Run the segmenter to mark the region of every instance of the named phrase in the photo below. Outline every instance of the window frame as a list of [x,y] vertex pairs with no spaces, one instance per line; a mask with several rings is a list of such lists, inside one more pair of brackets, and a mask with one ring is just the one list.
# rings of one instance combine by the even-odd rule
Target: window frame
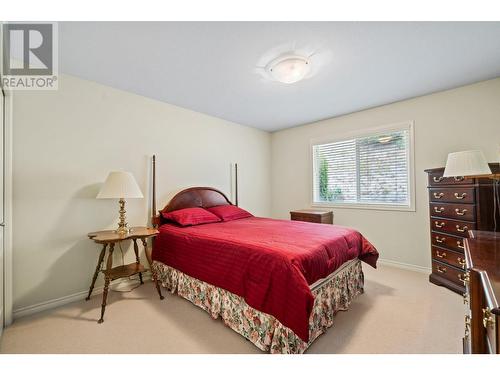
[[[311,207],[326,207],[356,209],[383,210],[396,211],[416,211],[415,204],[415,173],[414,166],[415,162],[414,131],[414,120],[409,120],[392,124],[368,128],[344,133],[334,136],[311,139],[310,143],[309,152],[310,184],[309,188],[310,194],[310,203]],[[407,205],[372,203],[354,203],[316,202],[314,194],[315,178],[315,169],[314,146],[371,136],[380,133],[392,131],[401,131],[408,130],[408,147],[409,147],[407,160],[408,164],[408,186],[409,202]]]

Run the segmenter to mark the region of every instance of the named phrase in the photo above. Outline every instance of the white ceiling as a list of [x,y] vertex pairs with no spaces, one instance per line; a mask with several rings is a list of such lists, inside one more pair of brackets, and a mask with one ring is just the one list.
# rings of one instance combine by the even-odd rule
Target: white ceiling
[[[500,76],[500,22],[443,22],[437,23],[423,22],[204,22],[61,22],[59,26],[59,57],[60,71],[134,93],[242,124],[270,131],[286,128],[475,82]],[[266,81],[256,71],[256,67],[272,55],[294,48],[307,53],[314,52],[313,65],[317,71],[313,77],[292,85]]]

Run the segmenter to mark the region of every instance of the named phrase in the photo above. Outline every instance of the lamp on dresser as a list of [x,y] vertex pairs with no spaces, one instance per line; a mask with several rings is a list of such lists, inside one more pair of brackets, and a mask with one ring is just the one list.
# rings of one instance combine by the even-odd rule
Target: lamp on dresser
[[467,151],[455,152],[448,155],[443,177],[452,177],[463,176],[469,178],[488,178],[493,180],[493,191],[492,195],[493,205],[493,218],[494,226],[493,231],[497,231],[497,222],[496,217],[497,209],[500,214],[499,197],[498,189],[500,178],[500,173],[493,173],[485,158],[483,153],[479,150],[469,150]]
[[483,154],[480,150],[470,150],[466,151],[461,151],[448,154],[446,165],[443,175],[443,177],[454,177],[458,176],[471,177],[486,177],[496,179],[500,178],[500,174],[492,172]]
[[427,169],[428,179],[432,265],[432,272],[428,279],[433,283],[442,286],[461,294],[465,291],[464,282],[466,275],[465,269],[464,242],[470,230],[479,230],[494,231],[497,221],[500,225],[500,214],[495,202],[494,196],[497,191],[498,183],[494,178],[500,174],[500,168],[498,163],[492,163],[488,164],[480,151],[465,151],[449,154],[445,168]]

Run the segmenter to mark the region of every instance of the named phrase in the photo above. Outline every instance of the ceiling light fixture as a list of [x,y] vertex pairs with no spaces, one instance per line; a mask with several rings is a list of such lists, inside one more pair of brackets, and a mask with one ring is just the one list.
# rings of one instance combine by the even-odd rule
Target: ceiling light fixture
[[266,71],[271,79],[280,82],[288,84],[295,83],[304,79],[311,71],[311,63],[308,58],[298,55],[283,55],[271,61],[265,68]]

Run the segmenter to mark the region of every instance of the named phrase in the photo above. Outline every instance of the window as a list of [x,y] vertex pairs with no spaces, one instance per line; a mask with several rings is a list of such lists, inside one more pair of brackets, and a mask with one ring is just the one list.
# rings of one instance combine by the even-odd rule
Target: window
[[395,127],[374,130],[368,133],[332,142],[317,142],[312,145],[313,161],[313,204],[356,206],[360,207],[375,208],[413,209],[412,190],[412,149],[412,127],[410,122]]

